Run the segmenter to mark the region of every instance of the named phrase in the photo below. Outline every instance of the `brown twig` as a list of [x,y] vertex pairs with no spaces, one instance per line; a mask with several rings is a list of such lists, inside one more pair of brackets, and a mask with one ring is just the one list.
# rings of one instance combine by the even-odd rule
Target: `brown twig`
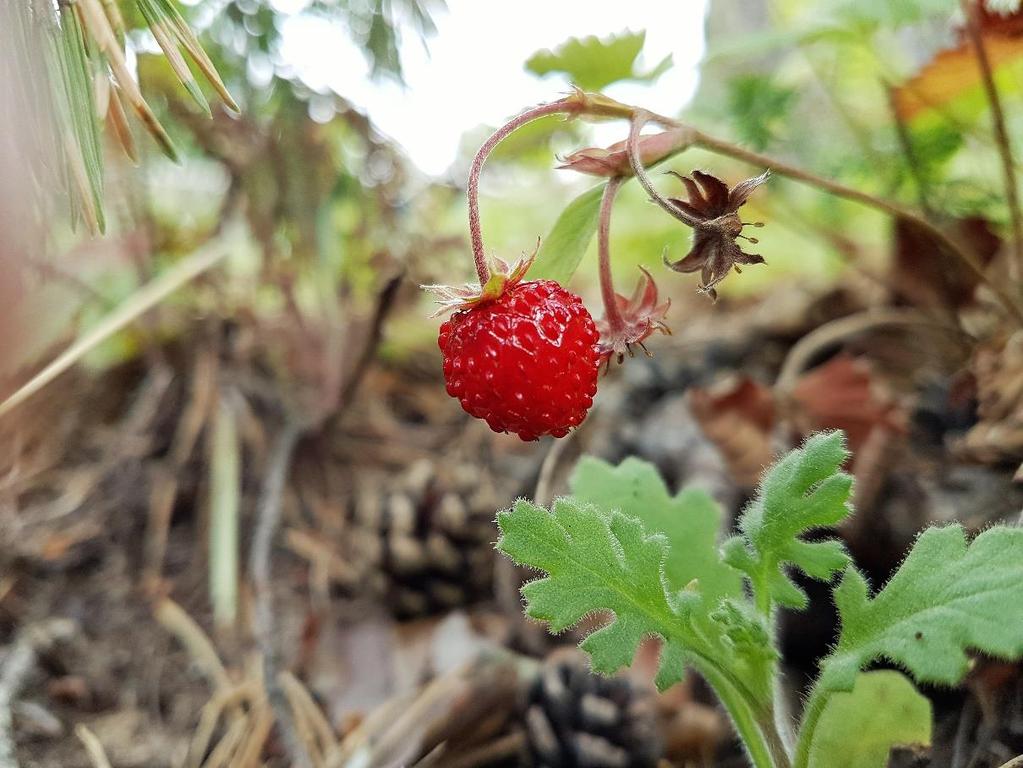
[[101,743],[94,733],[83,724],[77,724],[74,729],[76,737],[81,741],[87,752],[94,768],[112,768],[111,764]]
[[312,763],[298,735],[287,697],[279,681],[279,659],[275,641],[277,635],[271,583],[271,553],[282,515],[282,498],[294,450],[305,428],[295,421],[289,421],[278,436],[270,455],[257,509],[257,521],[249,559],[249,571],[254,597],[254,631],[262,655],[264,686],[293,766],[300,768],[312,768]]
[[349,372],[342,386],[340,403],[336,413],[341,414],[349,407],[374,358],[382,338],[384,325],[396,304],[396,296],[404,281],[404,272],[389,279],[378,295],[372,319],[358,358]]
[[1013,258],[1010,263],[1010,276],[1014,284],[1019,282],[1023,268],[1023,214],[1019,202],[1012,149],[1001,102],[994,80],[992,67],[984,41],[977,14],[977,3],[966,0],[960,0],[965,15],[966,31],[973,47],[981,73],[983,85],[992,115],[992,120],[996,141],[1003,167],[1006,198],[1010,213],[1013,232]]
[[816,355],[830,346],[863,332],[885,326],[928,326],[961,337],[966,334],[958,328],[944,324],[916,310],[888,308],[857,313],[837,319],[819,327],[801,338],[788,352],[775,383],[775,391],[782,399],[790,396],[801,374]]

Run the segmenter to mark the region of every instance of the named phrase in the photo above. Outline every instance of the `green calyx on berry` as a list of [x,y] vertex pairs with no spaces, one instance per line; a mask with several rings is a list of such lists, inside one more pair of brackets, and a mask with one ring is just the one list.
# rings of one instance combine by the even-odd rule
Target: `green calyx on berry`
[[437,295],[440,308],[432,315],[435,317],[451,311],[456,311],[499,299],[507,291],[521,283],[536,257],[539,246],[539,239],[533,252],[510,264],[499,258],[493,257],[489,277],[482,286],[478,283],[470,283],[462,286],[424,285],[420,288]]

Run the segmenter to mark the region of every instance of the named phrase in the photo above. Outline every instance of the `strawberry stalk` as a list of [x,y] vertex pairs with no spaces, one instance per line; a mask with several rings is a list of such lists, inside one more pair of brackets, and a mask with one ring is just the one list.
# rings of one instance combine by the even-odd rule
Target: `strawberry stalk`
[[614,176],[607,182],[602,196],[597,234],[598,242],[599,271],[601,295],[605,313],[604,318],[612,335],[621,335],[625,327],[625,322],[616,298],[611,267],[610,250],[610,222],[614,200],[625,178],[620,176]]
[[576,89],[573,93],[559,100],[534,107],[521,113],[497,130],[479,149],[470,168],[467,189],[470,237],[475,265],[481,286],[485,286],[490,278],[490,269],[485,254],[480,221],[478,195],[479,179],[485,161],[500,142],[516,130],[531,122],[550,115],[561,114],[568,116],[589,115],[595,117],[606,117],[631,118],[635,108],[619,103],[600,94],[592,94]]
[[646,171],[639,149],[640,133],[644,125],[653,118],[651,114],[642,110],[637,110],[632,117],[627,144],[627,151],[634,174],[652,201],[672,216],[691,227],[695,227],[698,222],[690,216],[661,195],[653,185]]
[[553,114],[574,113],[578,109],[571,106],[570,97],[561,100],[537,106],[520,114],[500,128],[481,146],[474,159],[470,169],[467,190],[469,213],[469,224],[471,243],[475,265],[481,286],[485,286],[490,278],[490,269],[485,255],[479,211],[478,191],[480,174],[487,158],[500,142],[517,129],[533,121]]

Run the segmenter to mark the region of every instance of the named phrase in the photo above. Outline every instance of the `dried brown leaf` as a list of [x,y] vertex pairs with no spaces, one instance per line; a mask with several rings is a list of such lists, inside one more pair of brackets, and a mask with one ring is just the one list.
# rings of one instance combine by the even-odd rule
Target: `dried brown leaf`
[[[894,91],[895,108],[899,118],[908,121],[930,110],[940,110],[961,94],[982,85],[982,74],[972,47],[963,30],[959,30],[957,46],[939,52],[913,77]],[[982,2],[977,0],[981,33],[985,48],[993,68],[997,68],[1023,56],[1023,9],[1007,15],[1002,15],[988,11]]]
[[776,419],[776,414],[773,394],[769,388],[748,377],[727,380],[710,389],[692,388],[689,393],[690,409],[706,435],[719,449],[735,482],[746,488],[755,487],[764,469],[773,461],[775,452],[772,443],[772,433]]

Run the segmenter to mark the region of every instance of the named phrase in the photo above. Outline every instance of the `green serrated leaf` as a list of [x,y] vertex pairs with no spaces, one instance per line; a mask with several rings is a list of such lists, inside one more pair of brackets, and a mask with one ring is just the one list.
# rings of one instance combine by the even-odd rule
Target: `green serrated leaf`
[[[664,576],[669,592],[684,592],[691,605],[687,619],[713,647],[718,658],[728,659],[728,665],[745,680],[750,690],[765,700],[770,699],[773,668],[776,657],[766,625],[746,611],[741,574],[721,560],[718,545],[722,514],[720,508],[709,495],[698,489],[684,490],[672,497],[654,465],[631,457],[616,467],[594,457],[584,457],[577,466],[570,481],[573,499],[592,504],[609,515],[616,511],[639,520],[647,531],[663,535],[667,541],[669,555],[664,564]],[[662,665],[662,674],[681,672],[678,665]]]
[[726,541],[722,548],[725,562],[747,574],[759,609],[766,614],[773,603],[795,608],[806,608],[807,596],[791,579],[784,569],[793,565],[814,578],[825,580],[848,564],[849,558],[839,541],[808,542],[799,537],[812,530],[837,524],[852,512],[849,504],[852,488],[852,477],[840,470],[848,455],[842,433],[837,431],[813,436],[799,449],[792,451],[765,474],[754,500],[742,513],[739,523],[741,535]]
[[699,585],[699,592],[711,608],[725,597],[742,596],[742,580],[737,571],[721,562],[718,550],[722,514],[719,506],[706,492],[696,489],[684,490],[672,497],[654,465],[630,457],[616,467],[598,458],[586,456],[579,461],[570,480],[570,489],[574,498],[594,505],[609,513],[614,510],[639,519],[647,530],[662,534],[667,538],[673,555],[665,565],[665,574],[670,590],[680,590],[695,579]]
[[538,51],[526,63],[526,68],[536,74],[542,76],[552,73],[564,73],[572,83],[585,90],[600,90],[613,83],[621,81],[636,81],[651,82],[672,66],[672,57],[668,56],[646,73],[636,72],[636,61],[644,45],[645,32],[627,32],[602,39],[593,36],[582,38],[571,38],[556,49]]
[[547,279],[565,283],[572,277],[597,229],[599,218],[599,208],[605,184],[601,184],[579,195],[562,211],[548,235],[542,242],[529,274],[529,279]]
[[497,514],[501,535],[496,547],[520,564],[543,570],[547,576],[523,586],[527,616],[548,622],[553,632],[563,631],[595,611],[613,611],[614,621],[588,636],[581,647],[591,655],[593,669],[607,675],[630,663],[643,636],[660,636],[665,642],[658,679],[665,684],[680,679],[680,663],[696,638],[687,621],[697,595],[684,593],[670,598],[661,579],[668,546],[665,536],[647,534],[641,522],[617,512],[609,514],[594,506],[568,497],[555,500],[552,513],[522,499],[511,509]]
[[834,694],[829,700],[814,730],[809,759],[809,768],[886,768],[892,747],[902,745],[930,745],[932,716],[930,701],[918,692],[906,677],[896,671],[882,670],[857,675],[852,691]]
[[1019,658],[1023,651],[1023,528],[996,527],[983,532],[968,546],[964,530],[959,525],[929,529],[921,534],[902,566],[873,599],[863,576],[850,566],[834,594],[843,627],[834,651],[822,664],[821,690],[851,690],[857,672],[875,659],[885,658],[904,666],[919,682],[955,684],[969,668],[966,649],[971,648],[1002,658]]

